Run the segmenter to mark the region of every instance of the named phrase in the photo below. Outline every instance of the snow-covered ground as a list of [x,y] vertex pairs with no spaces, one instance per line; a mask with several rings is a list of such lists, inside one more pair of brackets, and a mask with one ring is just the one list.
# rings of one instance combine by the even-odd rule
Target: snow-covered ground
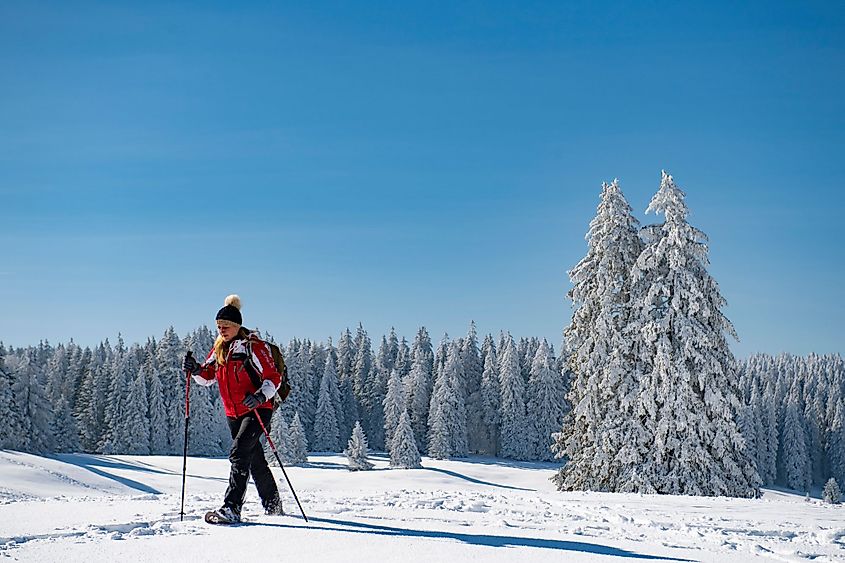
[[[353,473],[345,470],[345,458],[337,455],[311,455],[308,466],[286,468],[310,521],[304,522],[288,490],[283,488],[287,516],[264,516],[252,484],[244,511],[246,523],[235,527],[214,527],[203,522],[204,511],[219,507],[228,479],[228,459],[189,458],[185,521],[179,522],[182,457],[144,456],[109,456],[70,454],[42,457],[0,450],[0,559],[27,561],[299,561],[308,563],[370,561],[523,561],[618,561],[631,560],[736,562],[757,561],[845,561],[845,508],[770,490],[759,500],[556,492],[549,479],[557,466],[543,463],[512,463],[487,457],[447,462],[423,458],[424,470],[389,470],[384,456],[373,456],[375,471]],[[273,468],[277,477],[284,481],[280,468]]]

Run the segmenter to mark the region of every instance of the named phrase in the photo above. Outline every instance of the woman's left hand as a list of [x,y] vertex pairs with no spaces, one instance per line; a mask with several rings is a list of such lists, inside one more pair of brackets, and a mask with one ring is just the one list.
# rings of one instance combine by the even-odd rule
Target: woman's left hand
[[243,405],[250,409],[254,409],[266,401],[266,399],[262,393],[259,391],[257,392],[246,396],[243,402]]

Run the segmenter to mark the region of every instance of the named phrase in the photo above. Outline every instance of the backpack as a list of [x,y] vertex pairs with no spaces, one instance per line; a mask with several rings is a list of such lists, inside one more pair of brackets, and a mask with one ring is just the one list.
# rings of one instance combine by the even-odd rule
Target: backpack
[[[274,343],[262,340],[256,336],[252,335],[251,337],[262,342],[269,350],[274,364],[281,377],[281,382],[276,393],[272,399],[274,410],[278,408],[287,398],[292,390],[288,375],[288,371],[283,356],[279,347]],[[247,372],[256,387],[260,387],[261,382],[253,367],[248,367]]]
[[277,370],[281,376],[281,383],[273,399],[273,406],[274,410],[280,406],[287,398],[292,390],[288,376],[288,371],[282,354],[280,349],[275,343],[269,342],[265,342],[270,351],[274,363]]

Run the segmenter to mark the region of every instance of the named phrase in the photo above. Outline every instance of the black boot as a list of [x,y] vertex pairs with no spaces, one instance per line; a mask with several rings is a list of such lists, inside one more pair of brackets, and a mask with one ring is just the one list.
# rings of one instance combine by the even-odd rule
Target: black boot
[[277,495],[275,497],[266,502],[262,501],[265,510],[265,514],[270,515],[284,515],[284,513],[281,499]]

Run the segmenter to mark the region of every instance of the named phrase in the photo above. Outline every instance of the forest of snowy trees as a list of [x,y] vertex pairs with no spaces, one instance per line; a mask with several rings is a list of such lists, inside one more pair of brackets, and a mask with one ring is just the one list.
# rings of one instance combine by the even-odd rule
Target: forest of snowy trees
[[[385,451],[397,428],[413,437],[417,451],[442,459],[480,453],[525,460],[552,459],[551,434],[561,428],[564,412],[565,383],[551,345],[534,337],[515,341],[510,334],[500,334],[497,343],[489,334],[479,346],[474,323],[465,337],[452,340],[446,335],[435,349],[425,328],[421,328],[410,345],[393,331],[382,338],[375,353],[369,335],[360,324],[354,336],[347,328],[340,336],[337,345],[294,339],[282,346],[293,391],[274,416],[272,435],[287,459],[302,459],[302,450],[342,452],[356,422],[360,421],[372,449]],[[70,452],[153,454],[181,454],[183,446],[185,374],[179,369],[187,349],[202,358],[213,345],[214,334],[205,326],[182,338],[170,327],[159,340],[149,339],[144,345],[104,342],[92,349],[72,343],[54,345],[44,342],[29,348],[8,348],[0,344],[0,425],[3,429],[0,447],[33,452]],[[217,390],[192,386],[189,452],[195,455],[225,455],[231,441]],[[303,437],[290,444],[297,428]]]
[[[383,338],[378,352],[369,359],[369,373],[359,351],[369,349],[367,333],[360,326],[355,337],[345,330],[337,345],[293,339],[284,348],[296,394],[275,414],[272,435],[285,461],[303,461],[304,450],[341,452],[345,448],[356,420],[360,419],[373,449],[386,451],[385,421],[408,418],[419,452],[443,458],[476,453],[523,460],[552,460],[551,434],[558,431],[568,404],[564,399],[567,370],[562,377],[550,345],[538,339],[487,336],[480,347],[475,347],[473,329],[466,337],[451,341],[445,338],[434,352],[425,329],[421,329],[411,347],[393,334]],[[93,453],[182,454],[185,374],[179,368],[186,349],[203,355],[214,341],[212,332],[204,327],[181,339],[169,328],[158,341],[151,339],[143,346],[104,342],[92,350],[72,343],[19,348],[0,347],[0,447],[38,453],[80,451]],[[821,487],[830,476],[845,484],[845,362],[840,355],[781,356],[755,355],[737,365],[743,401],[735,417],[764,485],[778,484],[802,491]],[[191,387],[190,452],[195,455],[227,455],[230,439],[216,388]],[[301,428],[302,440],[291,440],[291,425]],[[371,405],[381,400],[382,408],[365,411],[367,394]],[[354,393],[356,376],[361,383],[359,394]],[[392,359],[391,377],[385,375]]]
[[[757,355],[737,362],[727,344],[735,329],[721,311],[727,303],[708,272],[706,235],[688,223],[685,196],[666,172],[648,210],[664,216],[664,223],[641,227],[616,182],[603,185],[598,213],[589,225],[587,255],[570,271],[573,317],[564,332],[563,354],[556,358],[553,345],[536,337],[515,339],[508,333],[486,335],[480,345],[474,322],[465,336],[453,340],[446,334],[435,347],[423,326],[410,342],[392,331],[374,345],[363,326],[343,331],[336,343],[294,339],[282,346],[293,392],[274,416],[271,434],[285,463],[304,463],[308,451],[389,450],[395,467],[417,467],[419,453],[442,459],[477,454],[520,460],[563,460],[554,482],[562,489],[742,496],[756,496],[760,484],[785,486],[802,492],[823,486],[830,477],[845,485],[845,363],[840,355],[798,357]],[[179,369],[187,350],[203,358],[213,345],[215,334],[205,326],[179,338],[172,326],[157,340],[127,346],[122,339],[84,348],[73,342],[16,348],[0,345],[0,447],[37,453],[74,452],[177,455],[183,453],[185,374]],[[189,454],[225,456],[231,441],[217,390],[192,386]],[[355,426],[362,430],[349,445]]]

